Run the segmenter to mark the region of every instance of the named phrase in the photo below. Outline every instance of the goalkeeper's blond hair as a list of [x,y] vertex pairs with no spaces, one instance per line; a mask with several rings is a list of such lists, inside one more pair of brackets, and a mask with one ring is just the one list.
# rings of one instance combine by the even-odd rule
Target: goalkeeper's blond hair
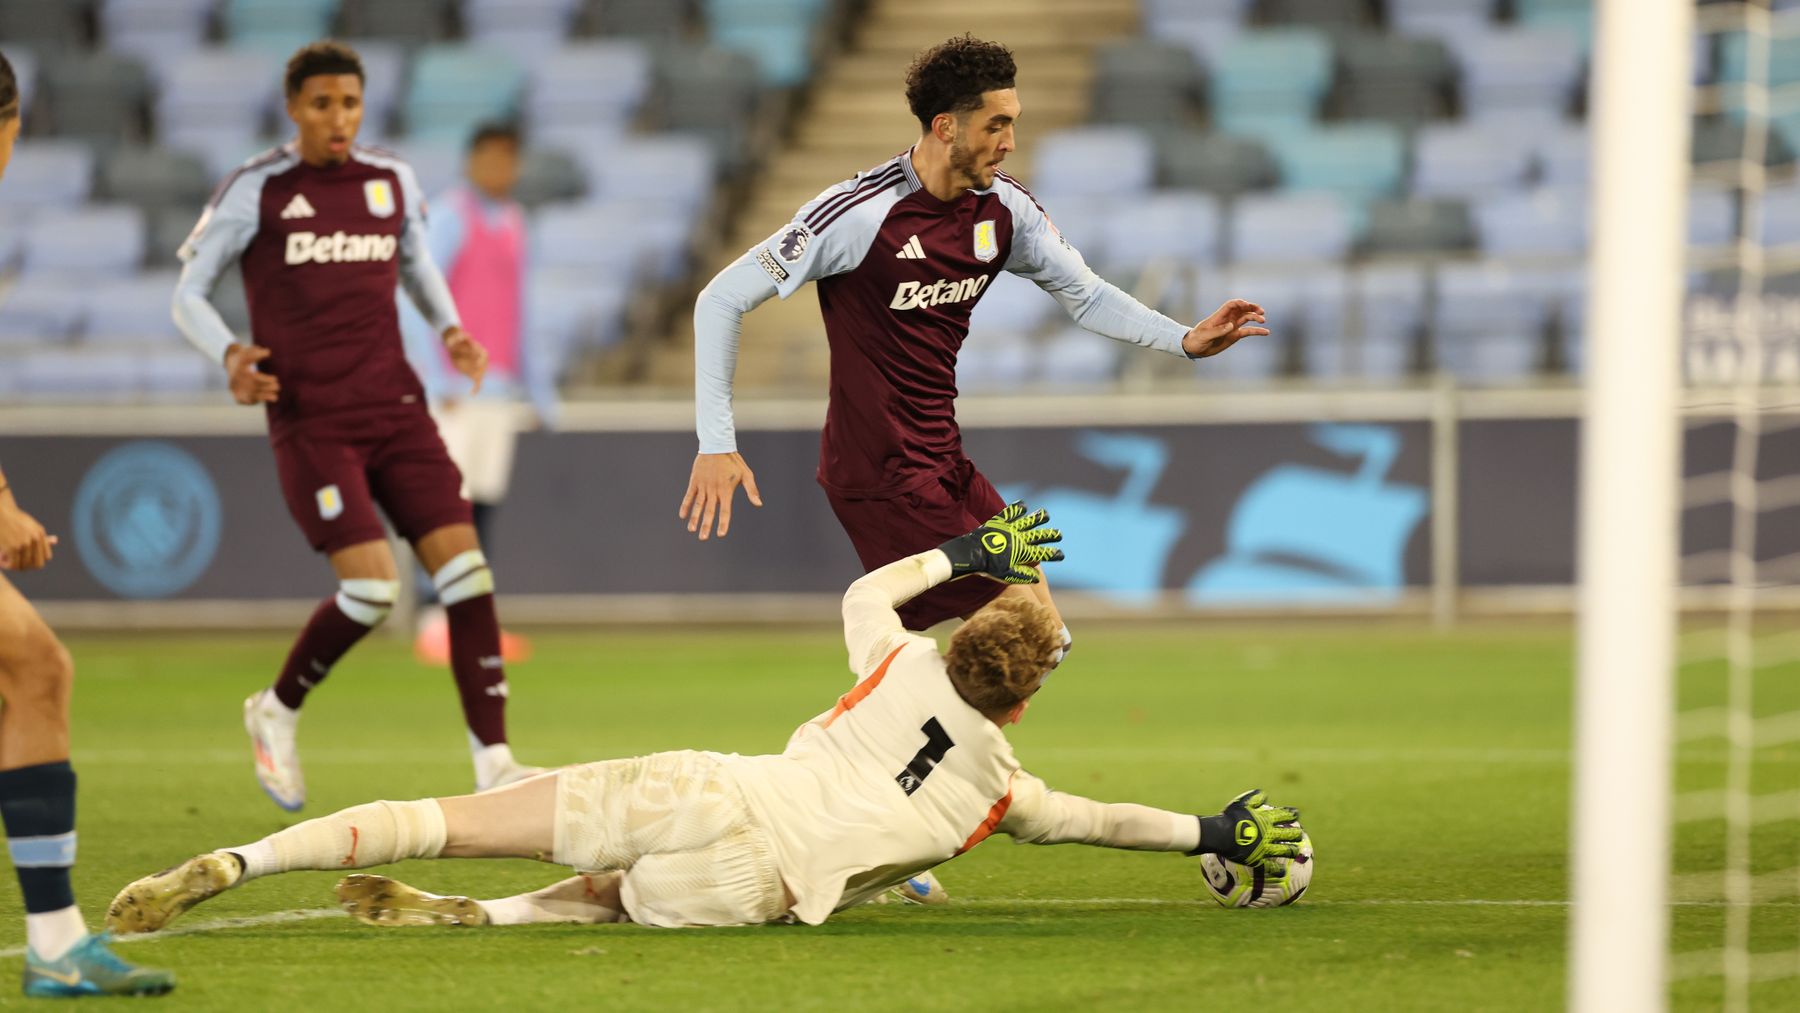
[[959,695],[974,708],[993,719],[1007,713],[1037,690],[1044,674],[1052,667],[1057,650],[1062,646],[1059,625],[1053,613],[1043,605],[1015,594],[1002,595],[974,614],[952,634],[945,657],[948,674]]

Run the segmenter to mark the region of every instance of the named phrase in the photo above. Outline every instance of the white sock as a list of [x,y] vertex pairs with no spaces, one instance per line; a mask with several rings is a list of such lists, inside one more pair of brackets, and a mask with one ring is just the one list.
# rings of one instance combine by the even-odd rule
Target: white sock
[[27,939],[31,949],[41,960],[52,961],[60,959],[77,943],[87,935],[88,931],[77,906],[72,905],[61,910],[26,915]]
[[493,900],[477,900],[477,904],[487,915],[492,925],[514,925],[544,923],[609,924],[629,920],[626,914],[588,898],[566,899],[544,895],[558,888],[553,887],[544,891]]
[[477,791],[481,791],[493,786],[496,779],[504,773],[518,766],[508,743],[484,745],[470,733],[469,739],[476,776]]
[[364,868],[411,858],[436,858],[443,852],[447,832],[442,809],[434,799],[409,802],[377,801],[292,826],[249,845],[225,849],[244,860],[243,881],[278,872]]
[[266,716],[280,721],[292,727],[296,727],[301,710],[290,708],[282,702],[271,687],[261,692],[256,707]]

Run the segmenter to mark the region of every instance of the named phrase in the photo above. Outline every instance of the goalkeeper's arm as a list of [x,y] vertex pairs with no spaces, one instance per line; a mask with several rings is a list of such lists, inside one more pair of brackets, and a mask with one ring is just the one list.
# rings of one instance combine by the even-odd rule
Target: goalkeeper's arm
[[1222,813],[1204,816],[1174,812],[1132,803],[1105,803],[1049,789],[1042,780],[1022,770],[1013,776],[1011,803],[998,828],[1017,842],[1042,845],[1074,843],[1130,850],[1176,852],[1192,855],[1213,853],[1250,865],[1265,858],[1291,856],[1301,835],[1295,810],[1262,806],[1261,792],[1247,792],[1232,800]]

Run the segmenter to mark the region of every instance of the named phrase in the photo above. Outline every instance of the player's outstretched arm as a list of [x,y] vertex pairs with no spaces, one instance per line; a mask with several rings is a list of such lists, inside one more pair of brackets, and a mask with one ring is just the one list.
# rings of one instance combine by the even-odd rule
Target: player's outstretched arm
[[1043,845],[1073,843],[1129,850],[1179,852],[1192,856],[1211,853],[1246,865],[1270,858],[1295,856],[1301,836],[1298,810],[1270,805],[1260,790],[1248,791],[1232,799],[1220,813],[1200,817],[1132,803],[1106,803],[1051,790],[1034,775],[1021,771],[1013,778],[1012,803],[997,829],[1022,843]]
[[697,297],[694,314],[696,427],[700,445],[678,513],[700,540],[708,540],[715,529],[721,539],[729,532],[735,491],[742,485],[750,502],[760,508],[763,504],[754,474],[737,449],[731,396],[743,315],[777,294],[776,285],[747,253],[712,279]]
[[0,569],[25,571],[39,569],[50,561],[57,538],[47,534],[42,524],[19,507],[4,473],[0,471]]
[[1226,302],[1214,313],[1193,327],[1182,340],[1182,347],[1191,359],[1215,356],[1245,337],[1269,335],[1271,330],[1261,324],[1267,322],[1262,307],[1246,300],[1234,299]]

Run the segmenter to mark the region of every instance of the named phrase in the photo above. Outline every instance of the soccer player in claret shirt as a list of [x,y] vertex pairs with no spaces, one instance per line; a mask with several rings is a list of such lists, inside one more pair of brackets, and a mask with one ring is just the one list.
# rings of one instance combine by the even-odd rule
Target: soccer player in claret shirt
[[[70,885],[77,840],[75,825],[76,777],[70,763],[69,709],[73,677],[71,656],[23,594],[0,573],[0,816],[24,903],[27,945],[21,991],[30,998],[163,994],[175,987],[171,973],[127,964],[110,951],[106,936],[89,934]],[[51,561],[57,539],[18,505],[6,474],[0,470],[0,570],[36,571]],[[9,61],[0,53],[0,178],[4,175],[22,124],[19,85]]]
[[[404,355],[394,291],[398,282],[439,335],[455,368],[478,383],[485,368],[485,352],[462,328],[446,282],[427,251],[425,205],[413,170],[391,153],[355,144],[363,110],[361,63],[353,50],[337,42],[317,42],[294,53],[285,72],[287,111],[297,128],[297,139],[247,161],[220,185],[180,253],[185,265],[174,298],[174,317],[191,342],[227,371],[232,396],[241,404],[266,404],[271,441],[288,510],[314,549],[327,555],[341,585],[311,615],[272,687],[250,697],[243,708],[259,782],[281,808],[297,811],[306,797],[294,736],[301,702],[348,650],[388,615],[399,594],[398,571],[376,508],[411,542],[449,614],[452,666],[470,736],[477,790],[491,789],[537,772],[515,761],[505,733],[505,682],[491,573],[481,550],[461,481],[426,407],[423,388]],[[223,270],[235,259],[241,263],[255,344],[239,344],[207,299]]]
[[[1261,306],[1234,299],[1192,328],[1153,311],[1093,274],[1026,187],[997,168],[1015,146],[1015,124],[1022,112],[1012,55],[1003,46],[963,36],[922,53],[906,74],[906,98],[923,131],[911,149],[818,195],[785,227],[725,269],[702,291],[695,308],[698,451],[680,514],[701,539],[728,532],[735,489],[742,483],[752,504],[762,505],[752,471],[738,451],[730,407],[741,317],[772,296],[789,297],[814,280],[831,350],[830,390],[817,479],[867,570],[916,552],[985,519],[1003,505],[997,493],[964,454],[954,411],[957,351],[967,336],[971,310],[1002,269],[1030,279],[1052,295],[1083,326],[1106,336],[1190,359],[1215,355],[1246,336],[1268,334]],[[908,628],[920,631],[948,618],[966,617],[1002,592],[999,584],[965,582],[928,591],[899,609]],[[1040,583],[1003,592],[1028,596],[1055,610],[1046,586]]]
[[830,707],[798,727],[782,754],[753,756],[685,750],[574,766],[484,795],[400,802],[380,800],[290,827],[251,843],[204,854],[125,886],[108,909],[108,924],[119,932],[155,932],[196,904],[252,879],[292,871],[358,869],[408,859],[451,857],[530,858],[570,866],[580,874],[529,894],[487,901],[435,896],[379,876],[351,876],[338,884],[339,900],[360,920],[379,925],[467,925],[634,922],[662,927],[743,925],[786,920],[816,925],[978,845],[997,832],[1031,844],[1077,843],[1130,850],[1222,855],[1245,865],[1299,853],[1298,811],[1268,804],[1257,790],[1240,794],[1219,813],[1200,816],[1127,803],[1104,803],[1056,791],[1019,765],[1004,730],[1021,719],[1060,648],[1058,624],[1046,606],[1012,597],[961,625],[942,654],[934,640],[906,632],[894,604],[960,577],[980,575],[1022,586],[1039,578],[1036,564],[1062,558],[1044,515],[1015,504],[980,528],[863,576],[843,596],[842,615],[850,665],[860,681]]

